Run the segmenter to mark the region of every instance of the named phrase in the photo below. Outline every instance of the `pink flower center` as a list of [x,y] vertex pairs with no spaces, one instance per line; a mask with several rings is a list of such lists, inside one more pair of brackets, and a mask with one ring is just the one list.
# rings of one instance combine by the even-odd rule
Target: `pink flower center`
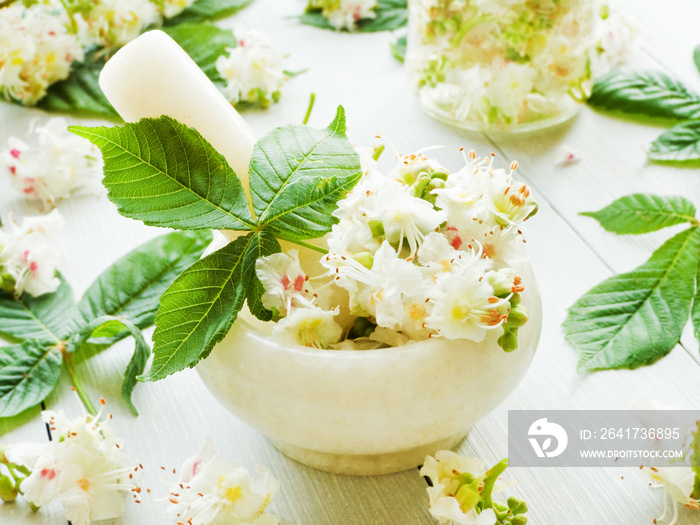
[[43,468],[40,473],[40,477],[45,478],[49,480],[53,480],[55,478],[56,474],[55,470],[46,468]]
[[193,463],[192,472],[192,478],[200,471],[201,467],[201,460],[198,460]]
[[450,245],[456,250],[459,249],[463,242],[457,232],[457,228],[453,226],[447,228],[447,237],[450,241]]
[[294,283],[294,287],[295,291],[300,292],[303,290],[305,279],[303,274],[300,274],[295,278]]
[[10,155],[15,158],[18,159],[20,158],[21,152],[17,149],[11,149],[10,151]]

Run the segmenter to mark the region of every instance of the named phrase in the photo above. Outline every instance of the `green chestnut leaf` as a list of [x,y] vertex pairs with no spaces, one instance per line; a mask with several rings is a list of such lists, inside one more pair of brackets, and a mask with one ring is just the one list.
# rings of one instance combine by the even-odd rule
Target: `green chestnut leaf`
[[693,120],[691,121],[682,123],[675,126],[661,134],[651,145],[648,154],[649,159],[660,162],[675,162],[680,163],[696,161],[700,161],[700,120]]
[[573,345],[579,356],[578,370],[582,372],[607,369],[634,368],[651,364],[668,354],[678,342],[690,312],[691,302],[695,292],[695,277],[699,263],[700,245],[700,227],[692,227],[674,236],[657,249],[648,261],[631,272],[614,276],[593,287],[570,307],[564,326],[567,340]]
[[153,348],[154,358],[150,371],[139,379],[145,381],[155,381],[194,365],[210,353],[214,345],[226,335],[244,303],[248,284],[243,278],[244,255],[254,240],[255,234],[238,238],[221,249],[193,264],[176,279],[161,297],[161,305],[156,315],[156,329],[153,335]]
[[634,194],[618,199],[606,207],[596,212],[584,212],[580,214],[597,220],[605,230],[618,234],[640,234],[652,232],[667,227],[683,223],[696,221],[695,217],[696,209],[692,202],[681,196],[660,196],[645,194]]
[[63,360],[63,355],[58,345],[39,340],[27,340],[20,344],[5,346],[0,346],[0,417],[8,417],[16,415],[27,409],[37,405],[53,391],[60,377]]
[[270,229],[282,238],[297,240],[317,238],[328,232],[337,221],[331,214],[337,207],[337,201],[357,183],[362,174],[358,155],[346,137],[345,114],[341,105],[330,127],[320,130],[302,125],[289,125],[277,128],[266,135],[256,143],[250,165],[250,189],[258,226]]
[[102,152],[104,163],[104,181],[110,200],[115,203],[123,216],[141,220],[147,225],[185,229],[251,229],[253,222],[241,182],[223,157],[196,131],[167,116],[143,119],[138,122],[111,127],[69,127],[70,131],[93,142]]
[[681,83],[661,72],[652,70],[635,72],[622,69],[616,69],[596,80],[588,104],[598,109],[663,119],[682,120],[700,118],[700,95],[692,92]]

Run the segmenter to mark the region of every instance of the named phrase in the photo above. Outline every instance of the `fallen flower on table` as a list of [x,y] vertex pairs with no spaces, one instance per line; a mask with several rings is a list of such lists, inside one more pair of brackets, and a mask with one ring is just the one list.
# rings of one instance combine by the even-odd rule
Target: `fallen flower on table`
[[157,4],[159,2],[147,0],[99,0],[88,4],[88,8],[82,10],[71,7],[67,10],[77,26],[77,34],[82,44],[86,49],[95,46],[102,47],[107,54],[115,51],[138,36],[145,28],[160,21]]
[[25,443],[7,446],[4,451],[5,466],[31,473],[19,483],[18,491],[33,505],[39,507],[56,502],[63,504],[65,517],[74,525],[88,525],[93,521],[120,517],[124,510],[123,492],[131,492],[138,502],[140,489],[134,484],[133,478],[140,466],[127,464],[122,451],[123,441],[115,436],[102,416],[105,403],[95,417],[88,414],[69,420],[63,412],[43,411],[42,417],[52,430],[52,441],[43,444]]
[[352,31],[357,29],[357,23],[361,20],[372,19],[376,17],[375,8],[377,4],[377,0],[310,0],[307,10],[316,10],[320,9],[322,16],[326,18],[331,26],[337,30],[344,30]]
[[0,152],[0,166],[9,174],[13,187],[30,199],[40,201],[45,209],[53,207],[56,201],[66,197],[76,190],[83,189],[95,194],[101,190],[102,164],[100,151],[88,141],[82,139],[67,131],[67,124],[65,118],[57,117],[48,120],[44,126],[36,127],[33,131],[38,138],[38,147],[34,148],[17,137],[10,137],[5,151]]
[[430,512],[441,525],[523,525],[527,523],[527,506],[525,502],[513,497],[507,499],[507,504],[493,502],[492,494],[516,483],[516,479],[501,483],[499,477],[508,466],[508,460],[504,459],[487,471],[482,460],[459,455],[450,451],[444,450],[436,453],[435,457],[427,456],[419,474],[428,478],[432,486],[427,488],[430,500]]
[[60,283],[56,275],[57,256],[47,243],[47,237],[62,227],[64,221],[58,211],[54,211],[44,217],[26,217],[20,225],[13,222],[0,230],[0,295],[4,292],[19,297],[25,292],[34,297],[56,291]]
[[189,45],[187,53],[208,64],[198,64],[220,81],[212,62],[218,54],[213,51],[223,43],[220,38],[210,39],[213,26],[206,21],[229,15],[250,2],[201,0],[9,0],[0,3],[0,98],[30,106],[37,105],[48,111],[74,112],[115,119],[120,117],[97,86],[99,73],[106,60],[120,48],[148,29],[157,27],[182,28],[181,34]]
[[219,56],[216,62],[216,69],[225,82],[224,95],[234,105],[246,104],[267,109],[271,103],[279,100],[281,87],[286,79],[282,58],[273,48],[269,40],[257,31],[240,28],[234,32],[239,44],[235,48],[227,48],[228,55]]
[[662,516],[654,520],[654,524],[665,519],[668,512],[669,499],[674,508],[673,516],[668,525],[676,525],[679,514],[679,505],[683,505],[695,511],[700,511],[700,421],[697,421],[697,428],[690,446],[689,457],[689,465],[669,467],[641,467],[655,483],[655,487],[664,489],[664,511]]
[[309,0],[304,13],[299,18],[301,23],[324,29],[336,31],[363,32],[389,31],[399,29],[407,25],[408,17],[408,0]]
[[679,505],[683,505],[694,510],[700,510],[700,501],[691,497],[697,477],[694,471],[690,467],[685,466],[681,467],[644,467],[643,470],[647,472],[651,478],[656,484],[655,486],[664,489],[664,514],[653,522],[655,523],[660,522],[665,519],[668,512],[668,508],[669,498],[674,508],[674,513],[669,525],[676,525],[678,518]]
[[563,144],[560,148],[557,154],[557,159],[555,165],[566,166],[572,165],[577,163],[581,161],[581,156],[580,152],[576,150],[567,144]]
[[624,65],[639,49],[639,25],[636,19],[626,10],[622,8],[614,2],[600,4],[598,16],[599,20],[597,25],[595,47],[590,57],[592,73],[594,77],[602,76],[617,67]]
[[257,466],[259,480],[251,479],[247,469],[228,460],[224,454],[217,453],[211,440],[207,439],[199,452],[185,461],[180,470],[179,478],[171,489],[167,513],[178,525],[260,525],[275,525],[279,523],[278,519],[265,511],[280,486],[276,480],[265,467]]
[[22,1],[0,9],[0,65],[0,97],[29,105],[33,105],[44,96],[50,85],[68,77],[72,63],[83,59],[83,50],[79,39],[67,29],[69,19],[66,13],[54,14],[45,6],[40,4],[25,8]]
[[160,0],[157,4],[162,15],[166,18],[171,18],[179,14],[184,10],[191,6],[195,0]]

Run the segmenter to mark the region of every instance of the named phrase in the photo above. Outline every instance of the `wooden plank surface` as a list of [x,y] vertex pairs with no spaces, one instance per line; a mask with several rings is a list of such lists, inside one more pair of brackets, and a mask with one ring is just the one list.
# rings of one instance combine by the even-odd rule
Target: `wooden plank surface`
[[[616,272],[627,271],[643,261],[674,230],[643,236],[616,237],[603,231],[594,220],[577,215],[582,211],[595,210],[628,193],[684,194],[700,204],[700,171],[648,165],[643,150],[660,132],[662,128],[632,124],[584,109],[575,122],[551,132],[513,138],[476,135],[452,129],[423,115],[407,87],[402,66],[391,57],[388,46],[389,34],[347,35],[313,29],[288,18],[304,10],[303,0],[257,0],[248,8],[220,25],[232,28],[243,22],[268,33],[279,49],[288,54],[287,69],[310,69],[284,87],[281,102],[266,112],[248,112],[244,116],[259,134],[279,124],[302,121],[310,91],[317,92],[317,103],[310,124],[325,126],[339,103],[346,107],[350,139],[358,145],[371,145],[377,132],[385,135],[403,154],[437,143],[446,147],[433,153],[450,169],[460,167],[459,147],[473,148],[483,155],[495,150],[501,167],[517,158],[520,175],[533,187],[542,208],[525,231],[544,303],[544,324],[540,348],[528,374],[510,398],[475,427],[458,449],[492,462],[507,455],[507,410],[512,409],[624,409],[641,393],[696,409],[700,398],[699,343],[687,334],[680,345],[656,365],[634,371],[604,372],[582,377],[575,372],[576,356],[564,340],[561,325],[567,307],[591,286]],[[359,478],[331,475],[303,466],[282,456],[258,433],[229,415],[207,391],[195,371],[189,370],[159,383],[137,386],[134,399],[142,414],[136,419],[125,410],[119,395],[120,376],[130,355],[131,343],[126,341],[78,367],[93,398],[105,397],[115,417],[114,430],[126,440],[126,453],[148,467],[142,483],[154,491],[141,505],[128,505],[125,516],[113,525],[166,524],[162,514],[168,473],[186,457],[197,450],[206,436],[212,436],[220,449],[249,467],[264,463],[280,481],[281,489],[271,508],[285,525],[415,525],[433,523],[428,513],[425,484],[415,471],[380,477]],[[512,469],[521,484],[512,491],[527,500],[533,525],[649,525],[663,510],[662,493],[649,489],[647,481],[628,469]],[[78,296],[113,259],[161,232],[119,216],[105,197],[75,197],[58,205],[67,222],[60,240],[61,268]],[[639,17],[649,61],[666,67],[700,91],[700,79],[690,59],[697,34],[700,6],[691,0],[661,3],[653,0],[624,1]],[[45,508],[35,515],[23,503],[0,506],[0,524],[62,524],[60,508]],[[0,420],[0,441],[7,442],[46,439],[36,409],[9,424]],[[0,145],[10,136],[24,134],[30,121],[43,113],[3,104],[0,108]],[[13,208],[19,218],[36,210],[20,200],[5,178],[0,180],[0,211],[4,217]],[[47,407],[78,413],[79,405],[63,377],[59,390],[47,400]],[[570,167],[555,166],[559,147],[566,142],[582,152],[582,162]],[[684,508],[680,524],[699,523],[699,516]]]

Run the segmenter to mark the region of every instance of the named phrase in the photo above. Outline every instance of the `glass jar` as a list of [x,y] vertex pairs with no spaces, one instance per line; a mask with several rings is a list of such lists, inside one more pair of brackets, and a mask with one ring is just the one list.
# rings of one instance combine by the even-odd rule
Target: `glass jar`
[[594,0],[409,0],[409,32],[406,62],[411,84],[417,91],[422,107],[432,116],[447,123],[472,130],[489,131],[528,131],[553,125],[564,121],[576,114],[581,104],[589,95],[592,86],[589,53],[593,40]]

